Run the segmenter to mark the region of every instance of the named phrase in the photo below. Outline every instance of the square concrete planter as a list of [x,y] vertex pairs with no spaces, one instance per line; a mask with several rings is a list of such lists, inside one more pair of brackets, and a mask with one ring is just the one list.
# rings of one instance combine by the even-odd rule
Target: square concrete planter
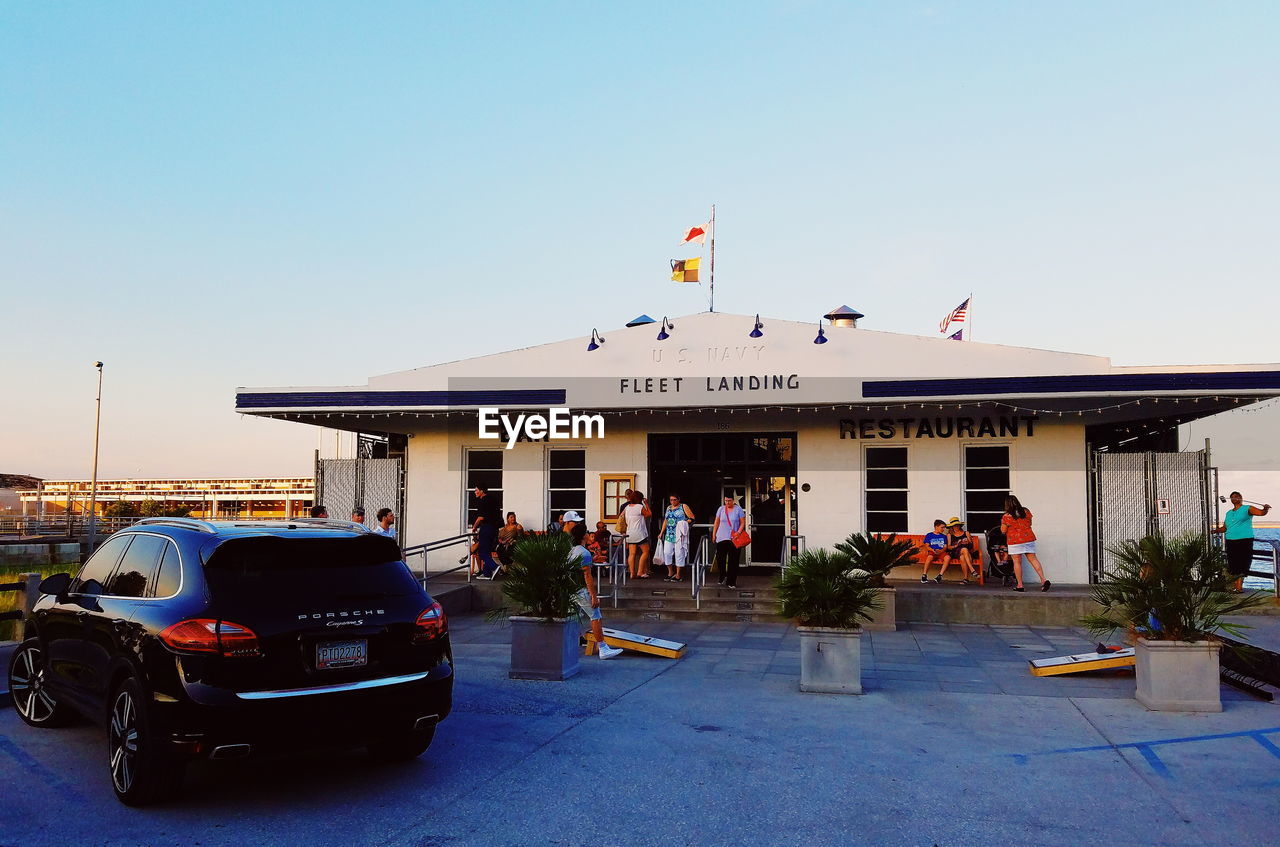
[[805,692],[845,694],[862,694],[860,651],[861,628],[849,629],[798,626],[801,642],[801,668],[800,691]]
[[1222,712],[1220,688],[1219,642],[1150,641],[1139,638],[1135,650],[1136,700],[1150,710],[1193,712]]
[[883,605],[881,609],[872,612],[873,616],[872,620],[863,624],[861,628],[871,631],[896,631],[896,589],[889,587],[884,587],[879,590],[879,596]]
[[512,627],[510,678],[561,681],[576,675],[580,671],[579,656],[579,624],[576,618],[556,619],[552,621],[533,617],[513,616],[508,619]]

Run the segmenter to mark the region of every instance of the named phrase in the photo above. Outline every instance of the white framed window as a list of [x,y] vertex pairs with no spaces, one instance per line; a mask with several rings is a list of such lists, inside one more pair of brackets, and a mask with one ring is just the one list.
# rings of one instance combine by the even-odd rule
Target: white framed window
[[473,492],[476,485],[483,485],[488,488],[489,496],[494,497],[499,510],[503,504],[503,470],[504,450],[466,449],[464,455],[463,490],[462,494],[464,526],[469,527],[473,525],[478,513]]
[[864,448],[864,468],[865,530],[871,533],[905,533],[909,532],[908,517],[909,490],[908,479],[909,447],[904,446],[878,446]]
[[600,519],[609,522],[617,519],[626,503],[624,494],[627,489],[634,489],[636,485],[636,474],[602,474],[600,478],[601,482],[601,514]]
[[971,443],[962,445],[963,457],[963,497],[966,526],[972,533],[981,533],[999,525],[1004,511],[1004,500],[1011,490],[1011,458],[1012,446],[1008,444]]
[[557,520],[565,511],[574,510],[585,515],[587,498],[586,483],[586,449],[579,448],[548,448],[546,460],[547,476],[547,523]]

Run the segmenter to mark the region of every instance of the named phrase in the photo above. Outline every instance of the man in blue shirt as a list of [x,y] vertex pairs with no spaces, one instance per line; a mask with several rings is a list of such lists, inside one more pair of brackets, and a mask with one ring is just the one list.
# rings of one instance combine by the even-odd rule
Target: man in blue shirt
[[934,521],[932,532],[925,535],[923,541],[926,555],[920,579],[920,583],[928,583],[927,573],[931,564],[939,563],[942,567],[935,581],[941,582],[942,571],[949,562],[949,555],[946,550],[948,539],[945,529],[946,525],[943,520],[939,519]]
[[383,535],[395,539],[396,537],[396,531],[394,527],[395,517],[393,511],[389,508],[384,507],[378,510],[376,517],[378,522],[372,531],[376,534]]

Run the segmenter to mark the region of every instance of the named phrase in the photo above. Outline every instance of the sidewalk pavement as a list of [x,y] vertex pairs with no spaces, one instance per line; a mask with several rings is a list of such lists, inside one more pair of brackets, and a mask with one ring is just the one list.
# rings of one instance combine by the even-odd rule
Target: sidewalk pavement
[[[1222,714],[1188,715],[1147,712],[1132,699],[1133,676],[1112,673],[1052,678],[1030,677],[1027,659],[1089,650],[1093,642],[1079,629],[919,625],[864,636],[864,696],[800,694],[799,639],[792,625],[626,621],[625,629],[690,643],[687,657],[675,661],[629,653],[610,661],[584,657],[582,674],[564,683],[508,680],[510,629],[462,615],[451,620],[457,665],[456,706],[426,757],[401,767],[375,769],[354,753],[202,764],[191,770],[184,799],[159,809],[136,811],[117,806],[106,784],[102,731],[85,728],[34,733],[8,710],[0,711],[0,784],[33,789],[6,793],[15,807],[4,826],[4,844],[71,843],[389,845],[921,845],[1077,845],[1102,839],[1136,845],[1237,845],[1272,842],[1280,798],[1280,708],[1224,687]],[[78,811],[50,832],[42,787],[54,789]]]

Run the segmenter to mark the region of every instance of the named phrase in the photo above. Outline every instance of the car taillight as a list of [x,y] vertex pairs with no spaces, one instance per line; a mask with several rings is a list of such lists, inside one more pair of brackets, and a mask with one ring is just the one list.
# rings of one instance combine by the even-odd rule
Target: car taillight
[[433,602],[431,606],[423,611],[416,620],[416,631],[413,639],[415,643],[421,643],[438,638],[447,633],[448,627],[446,615],[438,602]]
[[209,619],[189,619],[169,626],[159,634],[160,640],[172,649],[181,652],[210,653],[230,657],[251,657],[260,656],[261,652],[256,634],[247,627],[232,622]]

